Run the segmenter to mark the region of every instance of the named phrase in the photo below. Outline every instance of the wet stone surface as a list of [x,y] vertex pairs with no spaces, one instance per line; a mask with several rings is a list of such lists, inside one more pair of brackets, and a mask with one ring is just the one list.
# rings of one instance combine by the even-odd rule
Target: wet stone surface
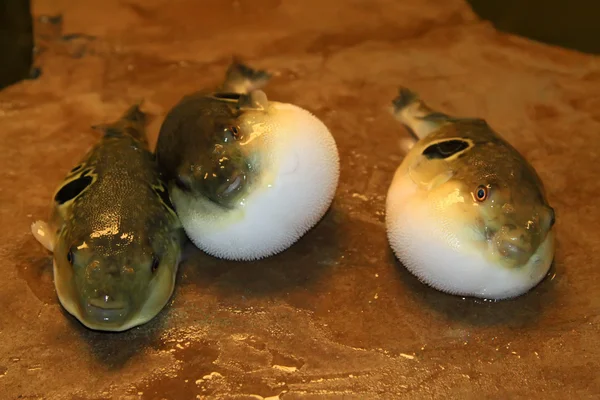
[[[432,398],[491,399],[508,398],[591,399],[600,396],[598,261],[600,250],[597,161],[600,145],[600,59],[501,34],[476,19],[463,1],[254,1],[178,0],[78,2],[39,0],[32,5],[36,17],[37,63],[45,72],[36,81],[26,81],[0,92],[0,219],[0,391],[5,399],[323,399]],[[233,53],[253,65],[279,72],[267,89],[268,97],[307,108],[328,124],[339,146],[342,172],[335,202],[321,223],[288,251],[260,262],[238,263],[214,259],[194,249],[179,271],[177,289],[169,305],[151,323],[117,335],[87,330],[59,306],[53,286],[51,257],[29,232],[31,222],[48,216],[51,196],[60,181],[98,137],[90,125],[117,117],[128,105],[142,97],[158,116],[149,128],[154,143],[164,113],[187,92],[219,82]],[[450,113],[483,117],[521,151],[539,171],[557,214],[557,252],[552,272],[537,288],[517,299],[496,303],[444,295],[421,284],[395,260],[388,245],[383,224],[385,193],[402,155],[400,141],[408,135],[389,114],[388,107],[400,83],[420,92],[430,105]],[[63,15],[51,28],[45,16]]]

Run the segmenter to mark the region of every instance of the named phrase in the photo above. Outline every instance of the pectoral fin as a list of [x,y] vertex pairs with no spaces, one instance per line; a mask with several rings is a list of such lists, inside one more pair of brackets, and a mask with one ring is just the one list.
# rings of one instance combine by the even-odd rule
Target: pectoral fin
[[38,220],[31,225],[31,230],[33,235],[39,243],[43,245],[45,248],[51,252],[53,252],[55,239],[55,235],[54,234],[47,223],[43,221]]
[[408,173],[414,183],[418,185],[425,190],[430,191],[450,180],[454,174],[448,163],[443,160],[431,160],[421,155],[417,159],[408,169]]

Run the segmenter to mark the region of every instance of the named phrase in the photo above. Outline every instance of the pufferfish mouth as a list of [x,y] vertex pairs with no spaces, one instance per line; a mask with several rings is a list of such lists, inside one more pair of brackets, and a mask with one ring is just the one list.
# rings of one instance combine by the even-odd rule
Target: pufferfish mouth
[[111,323],[117,323],[126,319],[129,313],[129,307],[125,302],[119,301],[111,301],[107,302],[103,299],[99,298],[100,299],[90,299],[85,306],[86,313],[89,317],[98,322]]
[[514,259],[522,259],[529,258],[530,253],[529,249],[522,246],[519,246],[507,240],[505,240],[500,242],[498,246],[498,250],[502,256]]
[[498,255],[511,264],[517,264],[517,265],[525,263],[529,260],[533,253],[531,245],[528,243],[519,243],[509,238],[504,237],[496,232],[489,232],[488,230],[486,237],[486,241],[494,248]]
[[228,179],[226,183],[220,186],[218,191],[218,195],[222,197],[226,197],[230,195],[236,191],[242,184],[244,179],[244,175],[240,173],[236,173],[235,175]]

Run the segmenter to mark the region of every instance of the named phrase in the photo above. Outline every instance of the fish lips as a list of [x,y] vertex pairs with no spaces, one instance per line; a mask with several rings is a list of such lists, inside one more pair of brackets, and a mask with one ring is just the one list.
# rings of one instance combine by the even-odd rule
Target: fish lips
[[214,186],[208,185],[197,193],[198,196],[204,197],[224,208],[235,208],[241,192],[244,192],[248,182],[248,175],[243,171],[238,171],[231,174],[226,178],[223,178],[223,183]]
[[99,324],[104,325],[120,324],[128,320],[131,310],[128,304],[122,301],[106,301],[103,299],[98,299],[94,298],[87,301],[84,306],[84,311],[87,317]]
[[530,259],[537,247],[532,245],[530,241],[525,241],[515,240],[515,238],[510,235],[505,234],[502,230],[498,231],[487,230],[486,235],[487,241],[492,243],[498,253],[508,262],[515,265],[521,265],[526,263]]
[[244,184],[246,179],[245,174],[241,173],[236,173],[229,178],[226,183],[222,184],[219,188],[216,193],[218,197],[224,197],[226,198],[234,195],[241,189]]
[[499,251],[502,256],[512,260],[516,263],[523,264],[527,262],[533,253],[533,252],[530,246],[526,246],[518,245],[513,242],[509,240],[502,240],[497,246]]
[[176,177],[174,181],[175,186],[182,192],[197,198],[205,198],[225,208],[233,208],[240,192],[243,192],[248,183],[249,171],[245,170],[223,171],[208,178],[202,177],[195,177],[189,174],[181,174]]

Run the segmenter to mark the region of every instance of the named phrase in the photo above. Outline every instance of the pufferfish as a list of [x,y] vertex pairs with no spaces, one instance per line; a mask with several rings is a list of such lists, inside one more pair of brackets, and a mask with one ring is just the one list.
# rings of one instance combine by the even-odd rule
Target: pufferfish
[[53,196],[53,206],[49,222],[37,221],[32,226],[32,232],[39,242],[53,253],[54,283],[59,300],[63,307],[87,328],[104,331],[123,331],[148,322],[163,309],[173,292],[185,234],[169,199],[167,188],[161,177],[153,154],[149,151],[145,135],[146,115],[135,104],[116,122],[95,127],[104,133],[103,137],[68,174]]
[[199,249],[215,257],[232,260],[257,260],[286,250],[322,219],[330,206],[337,188],[339,176],[339,156],[335,140],[323,122],[306,110],[295,105],[269,100],[261,88],[270,80],[271,74],[265,71],[255,70],[235,60],[227,69],[225,81],[216,91],[200,91],[184,96],[168,113],[161,127],[155,152],[159,163],[169,183],[170,196],[187,235]]
[[453,117],[431,109],[411,90],[402,87],[393,102],[394,115],[418,139],[396,170],[387,194],[386,205],[386,225],[389,241],[394,253],[407,269],[423,282],[438,290],[452,294],[498,300],[519,296],[534,287],[547,275],[554,256],[554,234],[555,212],[548,202],[543,183],[535,170],[514,147],[502,138],[482,119]]

